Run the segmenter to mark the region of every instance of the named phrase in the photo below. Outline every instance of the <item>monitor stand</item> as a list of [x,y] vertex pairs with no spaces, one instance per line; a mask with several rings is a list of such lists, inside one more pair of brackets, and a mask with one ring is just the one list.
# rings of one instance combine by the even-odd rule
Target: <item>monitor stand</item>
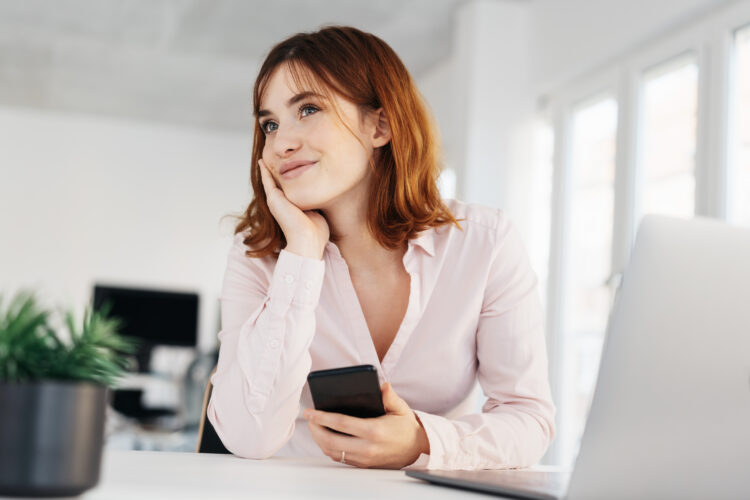
[[[125,416],[136,419],[142,424],[149,425],[158,424],[158,420],[168,417],[174,417],[177,413],[175,408],[159,407],[147,407],[143,405],[142,400],[144,390],[141,381],[140,387],[134,386],[115,388],[112,397],[112,407]],[[154,345],[141,340],[138,345],[136,351],[132,356],[137,364],[137,370],[132,370],[140,377],[145,375],[147,379],[151,374],[151,358]]]
[[143,374],[150,373],[151,363],[151,357],[154,346],[150,344],[147,344],[141,341],[137,348],[136,352],[134,356],[137,364],[137,372]]

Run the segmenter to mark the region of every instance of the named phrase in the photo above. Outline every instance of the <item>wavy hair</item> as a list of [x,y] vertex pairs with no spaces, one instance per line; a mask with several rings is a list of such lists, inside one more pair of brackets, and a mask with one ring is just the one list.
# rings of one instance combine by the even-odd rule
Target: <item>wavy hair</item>
[[372,181],[367,210],[367,224],[370,232],[383,248],[396,249],[425,229],[453,223],[462,228],[442,200],[436,183],[440,172],[439,141],[435,126],[407,69],[393,49],[378,37],[351,27],[331,26],[315,32],[296,34],[274,46],[263,63],[254,86],[253,99],[255,122],[250,176],[254,197],[235,228],[235,234],[249,230],[244,242],[250,249],[245,253],[250,257],[262,257],[272,254],[277,255],[286,245],[284,234],[268,208],[258,163],[265,145],[265,137],[258,120],[261,100],[275,70],[283,64],[287,65],[296,85],[330,97],[334,92],[357,106],[361,112],[383,108],[392,133],[389,143],[377,149],[371,160]]

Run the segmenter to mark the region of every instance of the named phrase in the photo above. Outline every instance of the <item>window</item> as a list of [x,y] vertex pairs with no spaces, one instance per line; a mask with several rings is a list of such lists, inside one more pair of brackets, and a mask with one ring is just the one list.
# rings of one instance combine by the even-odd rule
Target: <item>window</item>
[[540,296],[546,308],[549,260],[553,168],[554,138],[553,126],[547,121],[539,119],[534,125],[533,162],[533,170],[530,191],[531,200],[530,213],[531,220],[529,225],[532,229],[528,246],[531,264],[538,276]]
[[750,26],[735,33],[734,48],[735,81],[733,83],[734,92],[730,102],[734,117],[732,127],[734,131],[730,165],[728,189],[729,213],[729,221],[750,226]]
[[572,124],[568,215],[562,301],[562,321],[563,327],[561,341],[564,359],[561,425],[566,431],[561,443],[563,459],[568,464],[574,458],[583,429],[595,383],[610,304],[610,294],[607,282],[611,272],[611,264],[614,206],[615,154],[617,119],[617,103],[608,96],[579,107],[573,114]]
[[642,93],[642,110],[641,155],[639,167],[638,204],[636,222],[643,214],[654,213],[690,218],[695,212],[695,157],[696,145],[698,68],[693,56],[677,58],[653,69],[644,74]]
[[[554,166],[555,174],[549,267],[550,289],[548,300],[551,382],[558,413],[558,432],[550,450],[548,463],[570,465],[576,457],[595,382],[612,295],[627,264],[636,231],[644,214],[655,213],[691,219],[696,213],[750,226],[750,1],[728,3],[702,18],[596,69],[592,68],[546,94],[544,101],[553,115],[555,143]],[[596,89],[607,89],[612,94],[581,102]]]
[[442,198],[455,198],[456,194],[456,171],[451,168],[445,167],[441,172],[437,180],[437,186]]

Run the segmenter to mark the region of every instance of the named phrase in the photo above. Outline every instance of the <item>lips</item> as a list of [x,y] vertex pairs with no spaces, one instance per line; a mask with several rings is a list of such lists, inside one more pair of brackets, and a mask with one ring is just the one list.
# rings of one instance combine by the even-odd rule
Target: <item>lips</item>
[[287,172],[303,166],[308,165],[315,163],[314,161],[304,160],[300,160],[298,161],[293,161],[282,164],[282,165],[279,171],[279,175],[283,175]]

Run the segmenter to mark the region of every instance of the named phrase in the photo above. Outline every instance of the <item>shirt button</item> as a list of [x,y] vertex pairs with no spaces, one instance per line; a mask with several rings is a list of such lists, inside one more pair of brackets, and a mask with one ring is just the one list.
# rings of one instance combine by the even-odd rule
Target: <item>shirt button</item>
[[294,279],[292,275],[290,274],[286,274],[284,278],[286,283],[291,284],[293,283]]
[[311,281],[307,281],[305,284],[305,288],[308,290],[310,290],[311,289],[313,284],[312,283]]
[[277,349],[279,346],[279,341],[274,339],[269,342],[268,346],[273,349]]

